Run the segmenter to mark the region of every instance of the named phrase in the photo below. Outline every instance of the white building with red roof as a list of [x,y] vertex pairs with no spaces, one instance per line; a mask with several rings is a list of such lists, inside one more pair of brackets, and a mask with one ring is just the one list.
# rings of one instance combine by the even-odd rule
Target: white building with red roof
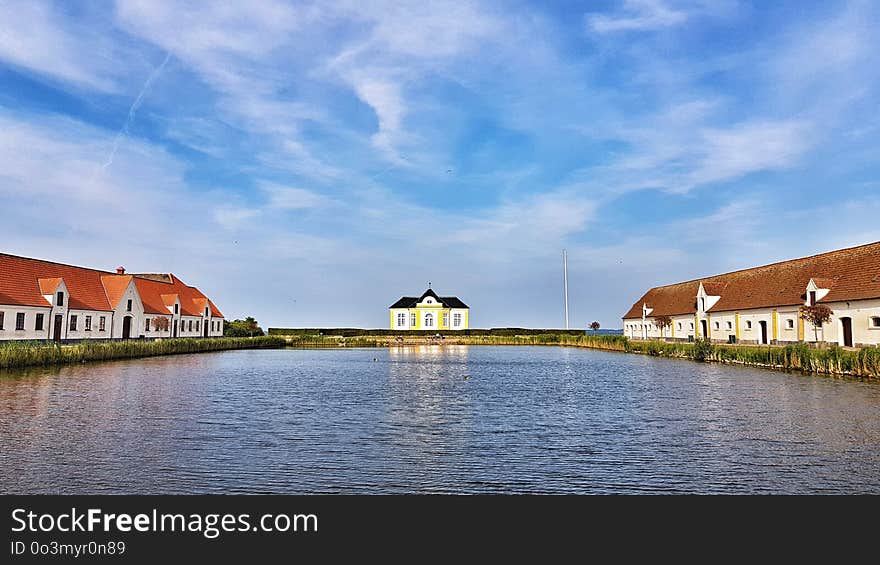
[[[623,315],[624,335],[636,339],[708,339],[718,342],[739,342],[757,344],[780,344],[817,341],[855,347],[880,345],[880,242],[860,246],[650,289]],[[801,306],[827,305],[832,311],[831,320],[815,328],[799,314]]]
[[223,315],[212,301],[197,288],[185,284],[173,274],[127,274],[121,266],[114,272],[104,271],[0,253],[0,340],[56,340],[155,338],[178,337],[218,337],[223,335]]

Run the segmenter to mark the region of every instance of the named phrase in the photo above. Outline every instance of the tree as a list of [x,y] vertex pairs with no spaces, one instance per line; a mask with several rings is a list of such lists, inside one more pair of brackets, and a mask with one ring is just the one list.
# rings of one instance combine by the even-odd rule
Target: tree
[[600,328],[600,323],[597,321],[593,321],[589,326],[592,331],[598,331]]
[[666,315],[662,315],[655,318],[654,321],[655,326],[659,328],[662,337],[665,328],[671,327],[673,322],[670,316]]
[[264,331],[259,327],[258,323],[253,317],[249,316],[244,319],[245,320],[238,319],[231,321],[224,321],[224,336],[235,337],[247,337],[260,336],[264,335]]
[[815,304],[817,305],[805,306],[801,306],[799,310],[801,318],[809,322],[813,325],[815,340],[818,343],[818,328],[830,321],[833,312],[827,305],[821,304]]
[[154,328],[158,331],[167,331],[169,327],[169,322],[168,318],[160,316],[153,318],[153,324]]

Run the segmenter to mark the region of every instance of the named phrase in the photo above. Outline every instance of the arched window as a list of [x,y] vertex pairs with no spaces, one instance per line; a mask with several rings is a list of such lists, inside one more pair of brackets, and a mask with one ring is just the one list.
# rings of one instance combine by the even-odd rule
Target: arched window
[[425,315],[425,327],[433,327],[434,323],[433,314],[429,313]]

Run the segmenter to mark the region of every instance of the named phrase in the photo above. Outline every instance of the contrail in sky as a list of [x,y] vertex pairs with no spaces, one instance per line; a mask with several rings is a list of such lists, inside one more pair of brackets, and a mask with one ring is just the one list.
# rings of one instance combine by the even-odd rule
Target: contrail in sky
[[126,119],[122,127],[116,135],[113,144],[111,151],[107,159],[101,166],[101,172],[106,171],[113,161],[123,139],[128,136],[131,124],[132,124],[136,113],[142,103],[152,84],[159,76],[171,58],[171,54],[169,51],[162,62],[150,75],[136,98],[130,108]]

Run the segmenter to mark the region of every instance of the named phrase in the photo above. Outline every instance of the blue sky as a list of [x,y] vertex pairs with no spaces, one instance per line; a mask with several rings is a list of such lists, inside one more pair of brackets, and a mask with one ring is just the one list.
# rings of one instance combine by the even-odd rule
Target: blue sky
[[145,0],[81,3],[1,0],[0,5],[0,200],[4,221],[2,251],[109,269],[121,264],[134,271],[172,271],[212,296],[228,318],[251,314],[270,326],[386,326],[388,305],[402,295],[419,294],[430,280],[440,294],[456,294],[472,307],[471,326],[559,327],[563,322],[561,249],[568,249],[572,324],[620,327],[620,317],[647,287],[880,240],[880,35],[880,7],[870,1],[750,2],[731,0],[617,0],[605,2],[184,2]]

